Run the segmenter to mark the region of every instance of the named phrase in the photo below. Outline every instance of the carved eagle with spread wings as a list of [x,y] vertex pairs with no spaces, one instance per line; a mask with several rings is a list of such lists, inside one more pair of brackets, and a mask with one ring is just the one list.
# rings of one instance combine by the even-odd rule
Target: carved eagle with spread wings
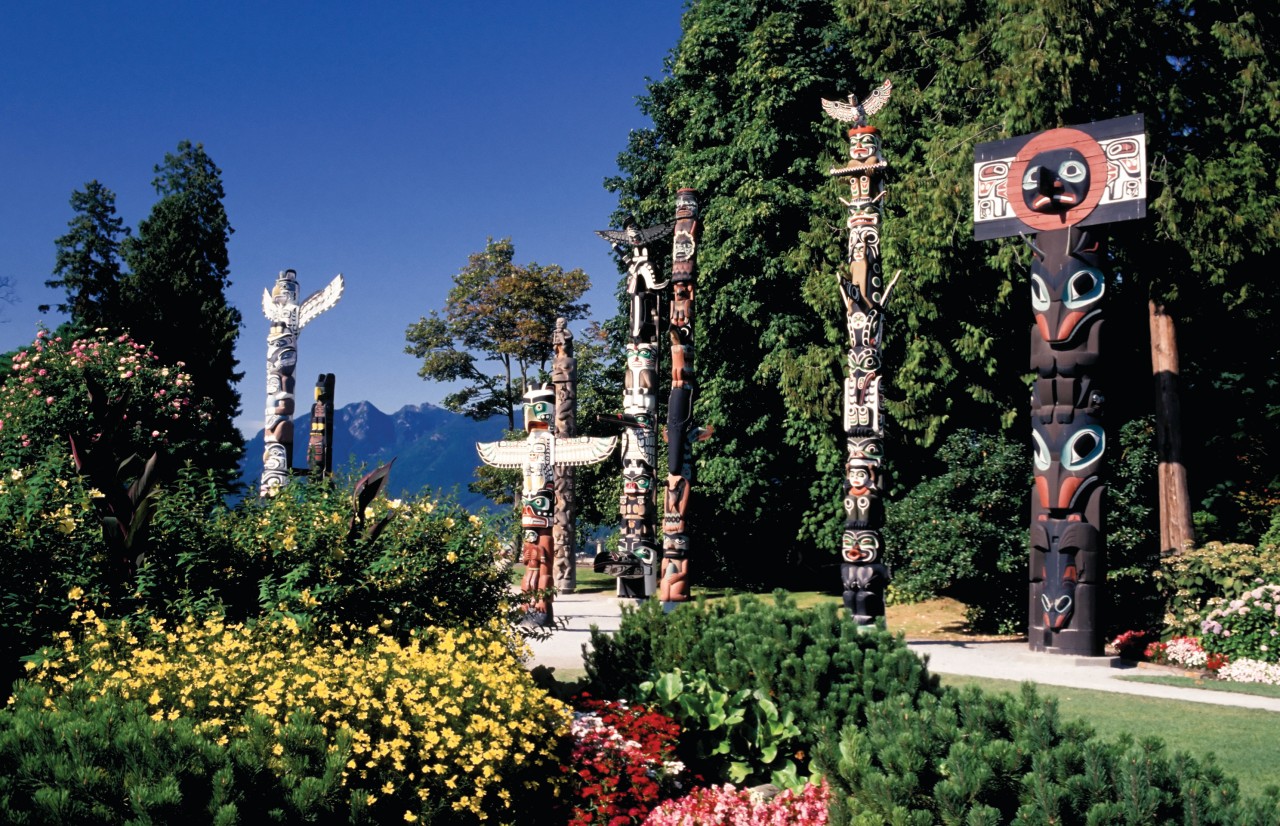
[[635,248],[641,248],[672,233],[676,222],[661,224],[641,229],[631,215],[624,222],[621,230],[599,230],[595,233],[615,246],[629,246]]
[[344,290],[344,278],[340,273],[325,287],[310,296],[297,305],[292,306],[286,301],[277,300],[271,290],[264,289],[263,298],[263,313],[269,321],[287,324],[290,319],[290,315],[296,308],[297,314],[296,325],[299,331],[320,314],[336,305]]
[[828,115],[837,120],[850,123],[854,126],[866,126],[869,118],[879,111],[888,102],[892,89],[892,80],[887,80],[869,94],[863,102],[859,103],[855,95],[850,94],[847,101],[833,101],[825,99],[821,100],[823,110]]

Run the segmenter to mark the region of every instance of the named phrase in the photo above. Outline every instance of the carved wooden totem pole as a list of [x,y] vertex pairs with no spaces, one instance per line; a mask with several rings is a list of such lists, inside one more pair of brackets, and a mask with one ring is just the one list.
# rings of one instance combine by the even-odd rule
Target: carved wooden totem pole
[[668,331],[671,344],[672,383],[667,412],[668,461],[664,511],[664,544],[659,596],[668,610],[689,599],[689,540],[686,532],[690,498],[695,479],[691,444],[708,437],[711,429],[695,428],[692,423],[692,409],[695,392],[693,324],[694,316],[694,287],[697,246],[701,229],[696,192],[691,189],[679,189],[677,193],[673,244],[672,289]]
[[523,470],[522,515],[523,545],[521,557],[526,567],[521,590],[528,594],[538,593],[532,600],[524,623],[536,627],[552,627],[554,623],[552,596],[554,547],[552,529],[555,506],[554,476],[556,467],[594,464],[606,460],[618,439],[588,437],[558,438],[550,429],[555,407],[555,391],[549,386],[530,388],[524,395],[524,420],[528,437],[522,441],[502,441],[476,444],[479,456],[486,464],[501,468],[519,468]]
[[889,570],[882,560],[883,488],[884,429],[881,394],[881,355],[884,312],[893,284],[885,285],[880,262],[880,213],[884,192],[884,175],[887,165],[882,156],[878,130],[866,123],[889,99],[892,84],[887,81],[860,104],[852,94],[847,102],[822,101],[825,113],[849,124],[849,163],[829,170],[831,176],[849,180],[850,198],[841,200],[847,208],[847,270],[838,278],[838,287],[844,307],[849,346],[844,392],[843,421],[847,452],[844,486],[845,524],[841,540],[843,599],[856,624],[869,625],[884,615],[884,592],[889,580]]
[[263,472],[260,483],[260,495],[268,495],[276,488],[287,483],[292,464],[295,372],[297,359],[297,341],[300,331],[315,317],[334,306],[341,297],[344,287],[342,275],[337,275],[326,287],[299,303],[296,272],[290,269],[280,273],[273,289],[263,291],[263,313],[270,322],[267,351],[267,406],[265,410]]
[[1031,495],[1029,637],[1032,650],[1094,657],[1103,653],[1101,606],[1105,575],[1104,459],[1107,442],[1103,425],[1104,377],[1100,369],[1103,344],[1103,300],[1106,289],[1104,241],[1098,225],[1145,216],[1145,141],[1142,116],[1131,116],[977,145],[975,161],[975,239],[1035,234],[1032,242],[1031,295],[1034,324],[1031,331],[1031,368],[1034,372],[1031,406],[1034,487]]
[[621,529],[617,553],[597,555],[595,571],[619,577],[620,596],[644,597],[656,591],[659,550],[655,500],[657,453],[656,425],[657,411],[659,332],[662,291],[667,282],[659,282],[649,258],[648,245],[672,232],[673,224],[665,224],[642,229],[629,217],[621,231],[607,230],[596,232],[617,248],[630,247],[627,288],[630,299],[630,321],[627,344],[622,415],[605,417],[600,420],[622,427],[621,452],[623,471],[623,492],[620,498]]
[[[557,466],[555,473],[556,506],[553,525],[554,561],[554,585],[560,593],[573,593],[576,588],[576,506],[574,490],[575,470],[573,466]],[[574,356],[573,336],[564,318],[557,318],[553,338],[554,355],[551,376],[555,389],[555,413],[554,432],[557,438],[570,438],[576,436],[576,360]]]
[[320,375],[315,386],[315,401],[311,409],[310,432],[307,451],[308,473],[313,478],[328,476],[332,474],[334,423],[335,375],[330,373]]

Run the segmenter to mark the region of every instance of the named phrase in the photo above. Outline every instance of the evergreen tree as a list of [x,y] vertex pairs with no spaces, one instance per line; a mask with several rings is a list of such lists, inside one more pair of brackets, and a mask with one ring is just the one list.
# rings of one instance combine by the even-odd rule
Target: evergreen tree
[[[76,216],[68,223],[69,231],[55,241],[56,255],[53,279],[45,282],[48,287],[65,289],[67,301],[56,305],[57,311],[69,315],[73,324],[81,330],[90,332],[99,327],[115,325],[119,318],[119,297],[121,276],[120,255],[121,239],[130,236],[130,230],[116,214],[115,194],[96,179],[86,184],[84,189],[73,192],[70,201]],[[51,308],[42,304],[41,311],[46,312]]]
[[223,205],[224,193],[220,171],[200,145],[185,140],[156,167],[153,184],[160,197],[134,237],[125,239],[121,249],[130,272],[122,281],[120,321],[138,341],[150,342],[154,352],[166,363],[182,362],[193,378],[197,396],[209,400],[219,415],[207,425],[204,453],[196,458],[201,467],[216,469],[228,482],[233,478],[244,441],[232,422],[241,407],[236,383],[244,374],[235,370],[234,344],[241,324],[241,313],[227,302],[225,292],[230,285],[227,245],[232,230]]
[[[972,241],[972,155],[980,142],[1138,112],[1146,114],[1153,191],[1146,220],[1113,225],[1114,272],[1108,308],[1109,428],[1150,411],[1147,301],[1158,298],[1183,326],[1187,421],[1206,450],[1189,458],[1193,486],[1206,495],[1210,481],[1260,492],[1259,512],[1276,484],[1261,471],[1276,454],[1275,356],[1253,342],[1275,340],[1275,280],[1266,277],[1280,241],[1280,200],[1275,183],[1280,85],[1274,64],[1280,8],[1241,8],[1224,0],[1170,4],[1010,0],[895,0],[874,4],[820,0],[700,0],[686,11],[681,39],[640,104],[655,126],[633,134],[619,161],[623,176],[607,183],[619,196],[619,213],[635,212],[645,224],[665,219],[676,186],[693,186],[702,193],[704,234],[699,254],[699,385],[695,421],[717,426],[716,438],[699,451],[699,487],[717,506],[698,511],[697,542],[732,579],[774,581],[783,561],[834,562],[839,533],[842,449],[839,422],[845,339],[835,283],[845,244],[840,188],[824,174],[847,146],[840,124],[822,120],[819,99],[866,93],[888,77],[894,81],[893,99],[876,117],[890,166],[882,245],[886,272],[902,269],[885,328],[890,457],[900,491],[937,471],[931,450],[959,428],[1000,431],[1025,440],[1029,254],[1019,240]],[[1215,387],[1233,390],[1227,416]],[[1240,455],[1253,457],[1259,472],[1251,474]],[[1228,332],[1242,325],[1254,334],[1246,338]]]

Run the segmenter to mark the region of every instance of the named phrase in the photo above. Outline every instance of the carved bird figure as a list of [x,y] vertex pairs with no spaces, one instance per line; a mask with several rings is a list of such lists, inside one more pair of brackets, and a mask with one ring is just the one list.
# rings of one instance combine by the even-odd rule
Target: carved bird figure
[[829,116],[839,121],[850,123],[854,126],[866,126],[869,118],[879,111],[888,102],[892,89],[892,80],[887,80],[869,94],[863,102],[859,103],[855,95],[850,94],[847,101],[835,101],[823,99],[821,101],[824,112]]

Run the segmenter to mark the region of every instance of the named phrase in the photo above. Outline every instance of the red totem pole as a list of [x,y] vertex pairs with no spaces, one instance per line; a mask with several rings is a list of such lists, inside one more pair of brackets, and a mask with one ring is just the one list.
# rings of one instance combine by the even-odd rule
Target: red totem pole
[[887,81],[860,104],[852,94],[847,102],[821,101],[826,114],[849,125],[849,163],[830,169],[829,174],[849,183],[850,197],[842,200],[847,209],[847,270],[837,279],[849,337],[847,372],[845,382],[843,427],[846,438],[847,457],[844,487],[845,524],[841,540],[843,599],[856,624],[869,625],[884,615],[884,592],[889,580],[889,570],[882,560],[883,482],[882,464],[884,432],[881,395],[881,356],[884,310],[893,284],[885,285],[880,260],[880,215],[887,164],[882,157],[878,130],[866,122],[890,99],[891,83]]
[[663,571],[658,591],[667,611],[689,598],[688,541],[687,528],[690,497],[695,479],[691,443],[710,436],[710,429],[695,428],[692,424],[692,407],[695,390],[693,332],[696,256],[700,227],[696,194],[693,189],[680,189],[677,193],[673,246],[672,285],[669,332],[671,346],[672,384],[667,413],[668,462],[664,514]]
[[977,145],[975,161],[975,239],[1033,234],[1031,364],[1034,375],[1031,410],[1035,486],[1031,495],[1029,637],[1032,650],[1097,657],[1103,650],[1100,612],[1105,576],[1104,460],[1106,449],[1102,363],[1103,301],[1106,289],[1105,256],[1099,225],[1145,216],[1145,142],[1142,117],[1137,115]]

